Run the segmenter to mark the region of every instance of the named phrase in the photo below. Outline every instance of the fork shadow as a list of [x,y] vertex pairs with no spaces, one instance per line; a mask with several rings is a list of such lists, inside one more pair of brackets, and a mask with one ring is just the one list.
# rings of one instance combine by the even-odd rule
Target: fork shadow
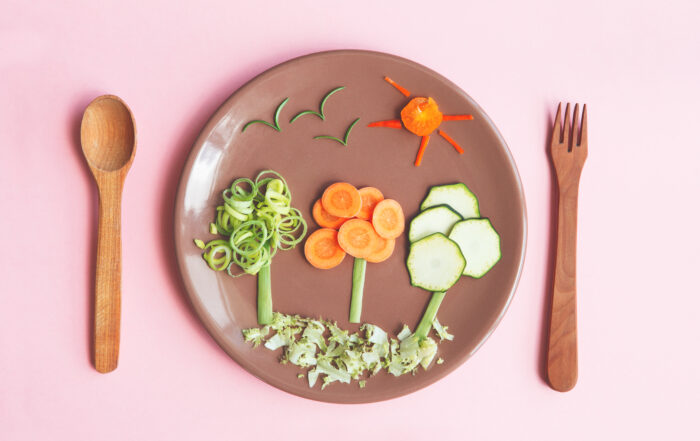
[[556,175],[554,168],[550,160],[549,145],[553,133],[554,115],[551,108],[547,108],[547,125],[545,131],[546,135],[544,146],[550,173],[550,210],[548,230],[549,232],[547,252],[547,258],[545,268],[545,289],[542,298],[542,312],[541,316],[540,345],[537,369],[541,379],[545,384],[549,384],[547,377],[547,364],[549,329],[549,324],[551,317],[551,310],[552,282],[554,275],[554,269],[556,256],[557,228],[558,193]]

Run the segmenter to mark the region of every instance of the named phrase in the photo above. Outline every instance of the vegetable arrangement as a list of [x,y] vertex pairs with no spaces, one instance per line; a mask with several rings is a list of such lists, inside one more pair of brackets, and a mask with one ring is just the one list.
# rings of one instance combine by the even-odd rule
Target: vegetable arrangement
[[339,265],[347,253],[354,257],[352,292],[349,319],[351,323],[360,323],[366,266],[367,262],[376,263],[382,262],[390,257],[395,247],[395,239],[404,232],[404,216],[400,204],[394,200],[385,199],[381,191],[373,187],[366,187],[359,190],[349,183],[339,182],[331,185],[324,191],[322,198],[315,203],[312,212],[314,218],[321,228],[310,235],[305,244],[305,255],[309,263],[318,269],[329,269]]
[[[291,193],[284,178],[278,172],[266,170],[259,173],[254,181],[247,178],[237,178],[222,194],[224,204],[216,207],[216,221],[210,224],[210,232],[224,238],[212,240],[205,244],[202,240],[196,239],[195,244],[204,250],[203,257],[212,270],[219,271],[226,270],[230,276],[235,277],[245,274],[258,275],[258,324],[271,324],[273,314],[272,307],[270,263],[277,251],[292,249],[302,241],[307,231],[307,225],[298,209],[291,207]],[[239,274],[234,274],[231,268],[234,264],[244,271]]]
[[[313,319],[274,313],[271,324],[260,328],[252,328],[243,330],[244,339],[255,347],[263,343],[266,348],[272,350],[283,348],[283,352],[280,362],[293,364],[302,368],[309,368],[307,375],[309,387],[313,387],[322,378],[322,389],[334,382],[349,383],[353,380],[358,380],[360,389],[365,387],[365,378],[376,374],[383,369],[395,376],[416,372],[419,366],[427,369],[437,354],[437,342],[430,337],[418,339],[412,334],[406,324],[396,338],[390,338],[386,332],[379,327],[371,324],[363,324],[360,328],[360,333],[351,333],[338,327],[337,323],[319,319]],[[431,325],[440,341],[454,339],[436,319]],[[443,359],[438,359],[436,363],[441,364]]]
[[[416,166],[420,166],[431,135],[436,129],[438,129],[443,121],[450,121],[473,120],[473,115],[444,115],[439,109],[437,104],[433,98],[429,97],[413,97],[403,108],[400,113],[400,119],[378,121],[370,123],[367,127],[377,127],[394,128],[399,129],[403,127],[409,131],[421,137],[420,146],[414,164]],[[438,130],[438,134],[454,147],[459,154],[463,154],[464,150],[455,140],[442,130]],[[388,77],[383,78],[406,97],[410,97],[410,92]]]
[[463,275],[475,278],[483,277],[501,258],[500,238],[488,219],[480,217],[478,200],[464,183],[432,187],[421,205],[421,213],[414,217],[409,226],[410,249],[406,264],[408,269],[412,285],[433,292],[431,299],[415,331],[415,336],[419,339],[426,338],[446,293]]

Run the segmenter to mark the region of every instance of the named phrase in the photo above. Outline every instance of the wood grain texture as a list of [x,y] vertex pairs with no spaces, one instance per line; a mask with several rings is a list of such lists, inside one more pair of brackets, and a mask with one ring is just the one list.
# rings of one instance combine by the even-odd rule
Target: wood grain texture
[[578,103],[574,108],[573,127],[570,127],[569,108],[567,103],[563,132],[561,132],[561,104],[557,112],[551,143],[551,155],[557,177],[558,205],[557,238],[555,264],[552,293],[547,354],[547,378],[552,388],[562,392],[569,391],[575,386],[578,376],[577,326],[576,299],[576,255],[578,194],[581,171],[587,155],[587,133],[586,108],[584,104],[580,135],[578,129]]
[[105,374],[117,368],[120,340],[121,294],[121,200],[124,181],[134,157],[136,133],[132,115],[125,103],[116,96],[106,95],[94,100],[85,111],[81,126],[81,142],[84,154],[98,187],[99,195],[96,272],[95,279],[95,305],[93,339],[93,358],[96,370]]

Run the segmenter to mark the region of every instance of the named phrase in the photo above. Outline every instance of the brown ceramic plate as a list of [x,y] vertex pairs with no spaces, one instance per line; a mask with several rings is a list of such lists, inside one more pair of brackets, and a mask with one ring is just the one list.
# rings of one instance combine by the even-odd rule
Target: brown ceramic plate
[[[212,117],[193,146],[179,183],[175,217],[175,241],[180,270],[194,309],[215,341],[237,362],[256,377],[284,391],[315,400],[342,403],[372,402],[397,397],[428,386],[458,367],[482,345],[502,317],[514,293],[523,262],[526,233],[525,203],[519,176],[507,146],[489,117],[464,91],[434,71],[405,59],[382,53],[344,50],[313,54],[288,61],[263,73],[235,92]],[[347,180],[358,187],[373,186],[402,205],[408,221],[416,214],[429,186],[463,181],[479,198],[482,216],[490,218],[502,239],[502,260],[482,279],[462,278],[446,295],[438,315],[456,339],[438,345],[444,363],[397,378],[383,372],[367,381],[365,388],[335,382],[322,391],[319,384],[310,389],[305,379],[299,379],[300,367],[278,363],[281,350],[273,352],[244,342],[240,329],[256,326],[256,277],[235,278],[208,269],[192,239],[211,239],[208,227],[221,200],[221,193],[236,177],[252,177],[265,168],[276,170],[286,178],[293,195],[292,205],[302,210],[312,232],[317,228],[311,216],[312,205],[329,183]],[[307,263],[301,247],[276,254],[271,265],[274,310],[286,313],[337,320],[341,328],[358,329],[347,322],[353,261],[348,257],[332,270],[317,270]],[[410,286],[405,263],[408,242],[405,234],[398,240],[393,257],[381,264],[368,264],[362,318],[396,335],[403,323],[415,328],[432,294]],[[368,128],[368,122],[395,118],[408,100],[382,79],[387,74],[415,95],[434,97],[444,114],[473,114],[474,121],[444,121],[441,128],[465,148],[461,156],[441,137],[433,135],[420,168],[413,165],[420,138],[403,129]],[[290,124],[291,117],[303,109],[317,109],[321,98],[336,86],[347,86],[327,100],[325,122],[309,114]],[[270,121],[277,106],[286,96],[290,99],[280,116],[281,133],[257,123],[242,133],[243,124],[255,118]],[[352,131],[347,148],[332,140],[313,140],[314,136],[328,134],[341,137],[350,123],[359,116],[360,121]]]

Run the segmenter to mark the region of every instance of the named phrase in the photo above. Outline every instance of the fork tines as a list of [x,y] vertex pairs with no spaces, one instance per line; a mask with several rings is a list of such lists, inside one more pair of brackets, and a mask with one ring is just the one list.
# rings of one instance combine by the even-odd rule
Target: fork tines
[[561,112],[562,104],[560,103],[558,107],[553,129],[552,140],[553,149],[555,145],[566,146],[568,151],[572,151],[572,147],[578,147],[587,148],[587,112],[585,103],[583,106],[581,121],[579,127],[579,117],[578,119],[579,103],[575,104],[573,112],[573,127],[572,127],[569,108],[570,104],[566,103],[563,131],[562,133]]

